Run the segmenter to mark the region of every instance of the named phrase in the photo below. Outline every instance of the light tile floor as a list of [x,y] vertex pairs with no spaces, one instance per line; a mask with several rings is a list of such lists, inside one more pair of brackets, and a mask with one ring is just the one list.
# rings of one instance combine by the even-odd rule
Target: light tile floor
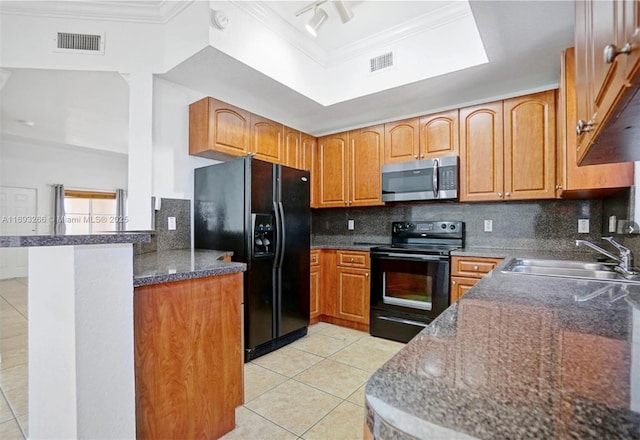
[[363,432],[365,384],[371,374],[398,351],[404,344],[373,337],[366,333],[325,323],[319,323],[309,327],[309,335],[281,349],[245,364],[245,404],[236,411],[236,429],[224,436],[224,440],[247,439],[361,440]]
[[27,279],[0,280],[0,353],[1,357],[0,368],[0,440],[25,439],[27,431],[27,402],[28,392],[27,369],[28,356],[27,343]]
[[[371,374],[398,351],[404,344],[373,337],[366,333],[325,323],[319,323],[309,327],[309,335],[281,349],[245,364],[245,405],[236,409],[236,429],[222,438],[227,440],[242,439],[269,439],[340,440],[361,439],[364,419],[364,385]],[[2,358],[0,365],[0,440],[25,440],[27,432],[27,401],[28,393],[27,370],[27,279],[22,279],[0,280],[0,351]]]

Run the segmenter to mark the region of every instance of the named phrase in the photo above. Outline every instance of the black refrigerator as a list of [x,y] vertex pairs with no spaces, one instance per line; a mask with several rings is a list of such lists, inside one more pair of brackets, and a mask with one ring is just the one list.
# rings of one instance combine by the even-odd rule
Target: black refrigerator
[[234,252],[233,260],[247,263],[247,270],[244,274],[244,344],[246,362],[283,346],[307,334],[310,308],[310,185],[309,172],[266,162],[247,156],[230,161],[195,169],[194,220],[195,247],[202,249],[229,250]]

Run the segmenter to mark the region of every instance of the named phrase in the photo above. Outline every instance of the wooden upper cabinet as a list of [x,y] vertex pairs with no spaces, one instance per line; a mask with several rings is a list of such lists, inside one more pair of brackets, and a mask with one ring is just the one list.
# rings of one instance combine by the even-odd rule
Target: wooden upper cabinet
[[336,133],[336,134],[325,136],[318,138],[316,175],[317,181],[317,203],[318,207],[343,207],[347,205],[348,197],[348,180],[347,163],[348,133]]
[[347,203],[350,206],[367,206],[382,205],[381,170],[384,141],[384,125],[379,125],[351,131],[348,137],[350,144],[349,148],[348,161],[349,166],[348,170],[349,196]]
[[502,101],[460,109],[460,201],[481,201],[502,200],[504,191],[503,170],[503,105]]
[[284,129],[283,124],[275,122],[257,115],[251,114],[251,152],[258,159],[278,164],[282,163],[283,153],[282,155],[283,133]]
[[215,99],[208,97],[193,103],[189,106],[189,154],[216,159],[227,158],[231,156],[244,156],[250,151],[250,113],[246,111]]
[[556,144],[555,90],[543,92],[505,100],[503,105],[504,117],[504,168],[504,182],[505,199],[534,199],[555,198]]
[[420,154],[419,135],[419,118],[413,118],[384,124],[385,137],[384,142],[384,163],[386,164],[409,161],[418,159]]
[[284,133],[283,138],[283,156],[282,165],[283,165],[295,168],[301,168],[302,157],[301,150],[301,135],[300,131],[285,126],[283,130]]
[[[637,45],[639,36],[635,34],[637,28],[638,0],[617,1],[607,0],[575,2],[575,27],[577,118],[572,125],[577,128],[582,125],[581,133],[578,138],[578,163],[582,165],[601,163],[626,161],[639,156],[636,152],[626,152],[627,148],[635,150],[636,144],[624,125],[610,129],[606,125],[620,117],[615,108],[625,108],[624,102],[628,99],[630,75],[638,71],[638,60],[640,49]],[[626,43],[633,43],[637,46],[631,46],[629,54],[613,55],[607,60],[606,47],[612,48],[612,54],[624,48]],[[603,141],[602,135],[613,130],[616,135],[621,134],[620,139],[610,138]],[[639,130],[636,124],[633,130]]]
[[458,154],[459,148],[458,134],[459,130],[458,124],[459,120],[459,109],[421,117],[419,121],[420,141],[420,154],[419,159],[425,159],[434,158],[446,155]]
[[625,75],[631,84],[640,85],[640,1],[637,0],[633,1],[625,1],[623,6],[624,8],[624,43],[630,43],[633,50],[625,58]]
[[599,197],[623,187],[634,185],[634,162],[583,166],[577,166],[577,138],[575,128],[572,124],[576,120],[575,59],[575,53],[574,48],[569,48],[563,53],[561,65],[561,74],[559,100],[558,131],[557,176],[557,196],[569,198],[590,196]]
[[459,133],[459,110],[455,110],[384,124],[385,135],[384,144],[384,164],[434,158],[458,153],[459,147],[458,137]]

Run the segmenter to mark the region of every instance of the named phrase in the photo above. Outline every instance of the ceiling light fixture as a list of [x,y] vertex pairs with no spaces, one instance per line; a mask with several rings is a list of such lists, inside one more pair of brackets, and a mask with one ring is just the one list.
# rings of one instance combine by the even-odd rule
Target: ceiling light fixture
[[326,20],[328,18],[328,14],[320,7],[316,7],[314,14],[310,21],[304,26],[310,34],[314,36],[317,36],[317,31],[320,27]]
[[[319,6],[330,0],[319,0],[306,6],[298,11],[294,16],[299,16],[309,11],[313,10],[314,14],[310,21],[304,26],[311,35],[315,36],[317,35],[317,31],[323,23],[328,19],[328,13]],[[349,4],[343,0],[333,0],[333,3],[343,23],[347,23],[352,19],[354,15]]]
[[349,22],[353,17],[353,13],[349,4],[342,0],[334,0],[333,2],[340,16],[343,23]]

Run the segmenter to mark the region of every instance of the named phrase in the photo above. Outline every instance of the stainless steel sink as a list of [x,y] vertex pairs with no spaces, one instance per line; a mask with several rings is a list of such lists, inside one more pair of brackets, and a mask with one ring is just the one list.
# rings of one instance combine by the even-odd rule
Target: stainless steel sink
[[606,280],[628,282],[638,282],[638,279],[630,279],[622,274],[614,270],[616,264],[565,260],[522,259],[514,258],[502,269],[502,273],[509,273],[537,275],[583,279]]

